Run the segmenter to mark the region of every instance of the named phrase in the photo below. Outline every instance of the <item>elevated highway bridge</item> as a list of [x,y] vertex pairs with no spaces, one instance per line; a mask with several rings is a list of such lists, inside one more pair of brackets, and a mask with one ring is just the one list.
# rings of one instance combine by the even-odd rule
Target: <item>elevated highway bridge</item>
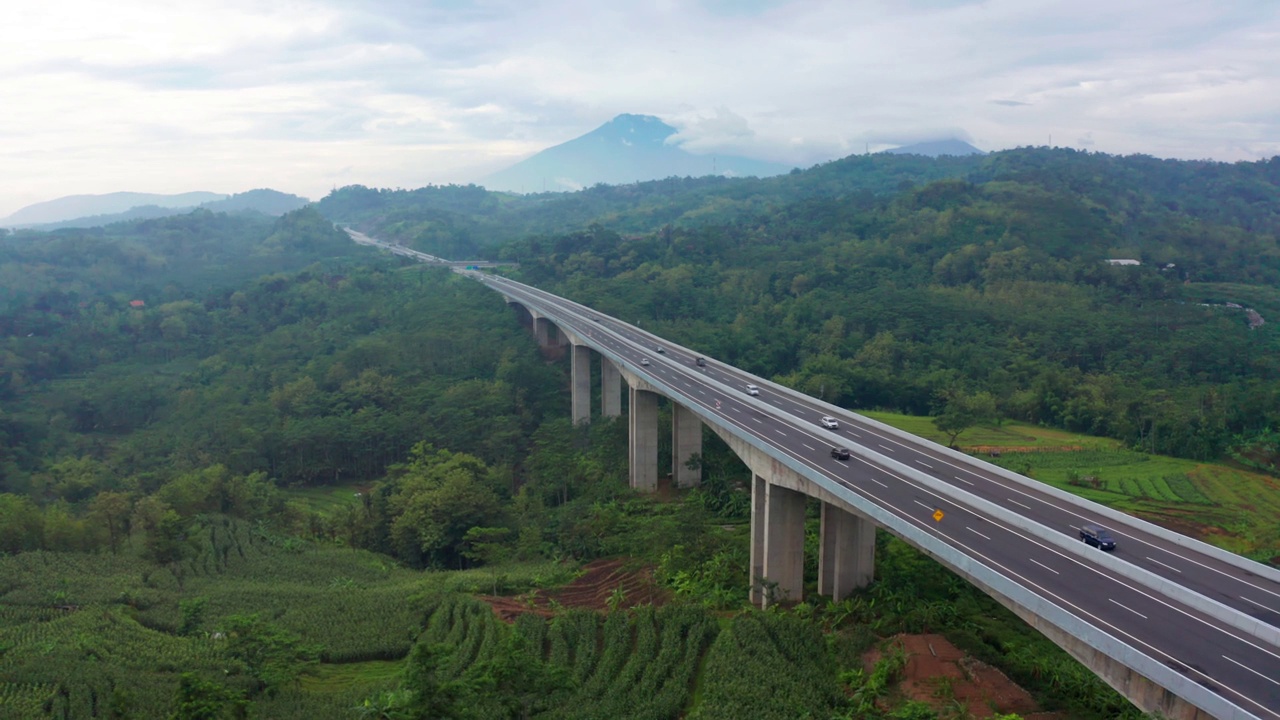
[[[819,592],[838,600],[873,581],[875,528],[893,533],[974,584],[1057,643],[1141,709],[1175,719],[1280,720],[1280,571],[1051,487],[770,382],[571,301],[520,283],[455,265],[453,271],[484,283],[512,304],[542,345],[564,345],[571,362],[571,408],[575,423],[592,417],[592,367],[599,358],[600,414],[628,417],[630,486],[642,491],[658,487],[658,401],[664,397],[672,406],[672,479],[679,487],[695,486],[701,475],[686,462],[701,451],[704,426],[722,438],[752,471],[751,559],[752,599],[761,605],[803,600],[804,520],[808,497],[821,501]],[[1105,525],[1117,540],[1117,552],[1107,553],[1081,543],[1078,529],[1085,524]],[[832,456],[836,446],[850,450],[848,460]],[[837,428],[820,425],[822,417],[834,418]]]

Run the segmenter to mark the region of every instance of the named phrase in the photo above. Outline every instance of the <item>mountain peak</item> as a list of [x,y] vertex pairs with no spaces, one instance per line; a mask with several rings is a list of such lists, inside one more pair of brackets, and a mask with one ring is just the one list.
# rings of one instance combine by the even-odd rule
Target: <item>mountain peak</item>
[[985,152],[962,140],[955,138],[937,140],[921,142],[883,151],[889,154],[912,154],[930,157],[951,156],[985,155]]
[[669,137],[677,133],[677,129],[663,122],[660,118],[648,115],[628,114],[621,114],[583,137],[596,137],[621,141],[625,140],[633,144],[664,144]]
[[695,155],[668,141],[678,131],[654,115],[620,114],[587,134],[544,150],[510,167],[487,176],[480,183],[489,189],[528,192],[576,190],[599,183],[619,184],[681,176],[698,177],[715,174],[734,176],[767,176],[781,174],[791,170],[790,166],[727,155]]

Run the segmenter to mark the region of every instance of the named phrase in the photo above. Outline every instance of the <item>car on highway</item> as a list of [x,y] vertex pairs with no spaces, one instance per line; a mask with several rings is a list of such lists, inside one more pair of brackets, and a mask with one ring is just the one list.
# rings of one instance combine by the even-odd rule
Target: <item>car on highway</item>
[[1081,540],[1087,544],[1098,548],[1102,550],[1114,551],[1116,548],[1116,542],[1107,529],[1101,526],[1093,524],[1086,524],[1081,527],[1079,533]]
[[849,449],[841,447],[834,447],[830,450],[830,454],[833,459],[842,460],[847,460],[851,458],[851,453]]
[[759,386],[752,384],[747,384],[745,387],[745,391],[750,395],[754,396],[758,396],[760,392]]
[[706,367],[707,364],[705,358],[699,357],[695,359],[695,364],[700,367]]
[[639,361],[641,365],[646,367],[651,365],[650,360],[647,358],[643,358]]
[[822,416],[820,421],[821,426],[827,429],[835,430],[839,429],[839,424],[837,420],[829,416]]
[[661,346],[655,346],[655,350],[656,352],[661,354],[665,354],[665,349]]

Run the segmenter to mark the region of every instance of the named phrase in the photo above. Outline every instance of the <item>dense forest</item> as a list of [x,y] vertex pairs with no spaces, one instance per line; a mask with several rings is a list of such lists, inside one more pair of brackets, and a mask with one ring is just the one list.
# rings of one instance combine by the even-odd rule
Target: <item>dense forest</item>
[[[1280,316],[1280,159],[1254,163],[1182,162],[1043,149],[1026,149],[964,158],[857,156],[766,181],[676,180],[515,199],[474,188],[429,188],[405,194],[345,188],[322,200],[319,209],[429,252],[473,251],[521,264],[517,277],[630,320],[643,318],[661,333],[743,367],[846,406],[929,414],[946,398],[990,393],[1001,416],[1109,436],[1152,452],[1204,459],[1230,456],[1274,468],[1280,405],[1280,356],[1276,333]],[[546,233],[551,218],[592,223],[574,232]],[[511,238],[480,247],[476,234]],[[1109,265],[1109,259],[1136,259],[1141,265]]]
[[[906,662],[893,637],[934,631],[1027,687],[1043,706],[1079,718],[1139,717],[1115,692],[986,596],[886,534],[877,539],[877,582],[851,599],[762,612],[748,609],[746,472],[722,442],[706,439],[702,488],[665,497],[637,496],[626,488],[625,422],[570,426],[564,364],[541,353],[500,299],[480,284],[354,245],[333,221],[437,255],[508,260],[510,274],[845,407],[939,415],[964,404],[986,407],[984,419],[1108,436],[1129,455],[1165,454],[1277,473],[1280,161],[1229,166],[1029,149],[973,158],[856,156],[773,179],[690,178],[523,197],[458,186],[392,191],[350,187],[278,219],[206,212],[85,229],[0,235],[0,714],[6,717],[539,718],[964,717],[972,710],[947,686],[927,704],[894,695]],[[619,583],[599,613],[558,606],[553,593],[585,564],[614,557],[647,569],[666,601],[651,605]],[[1210,506],[1213,495],[1187,474],[1159,478],[1170,496]],[[533,611],[505,624],[476,595],[504,596]],[[1280,554],[1280,533],[1256,532],[1246,549],[1257,558]]]

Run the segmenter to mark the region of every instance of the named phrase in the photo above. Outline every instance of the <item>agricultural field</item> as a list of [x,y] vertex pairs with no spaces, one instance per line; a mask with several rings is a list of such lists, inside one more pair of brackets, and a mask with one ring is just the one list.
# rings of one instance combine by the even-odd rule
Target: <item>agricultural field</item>
[[[981,449],[982,459],[1101,504],[1136,515],[1241,554],[1263,560],[1280,555],[1280,479],[1236,467],[1143,453],[1122,448],[1117,441],[1017,423],[1006,423],[1000,426],[980,426],[968,429],[957,439],[961,450]],[[934,428],[931,418],[867,411],[869,417],[936,442],[945,443],[946,437]],[[1000,450],[1000,457],[989,457],[988,450]]]
[[[416,641],[435,598],[444,593],[473,592],[492,586],[489,571],[423,573],[406,569],[375,553],[309,544],[273,535],[261,526],[220,518],[207,520],[189,540],[192,553],[186,560],[163,567],[141,559],[128,545],[118,554],[28,552],[0,559],[0,718],[19,718],[108,716],[105,709],[118,706],[129,717],[169,717],[181,672],[193,672],[242,689],[248,686],[224,651],[220,634],[230,617],[259,614],[306,645],[317,647],[319,663],[297,682],[262,700],[266,718],[352,718],[351,708],[370,695],[397,686],[401,661]],[[505,566],[505,583],[524,589],[560,585],[572,577],[573,568],[540,563]]]

